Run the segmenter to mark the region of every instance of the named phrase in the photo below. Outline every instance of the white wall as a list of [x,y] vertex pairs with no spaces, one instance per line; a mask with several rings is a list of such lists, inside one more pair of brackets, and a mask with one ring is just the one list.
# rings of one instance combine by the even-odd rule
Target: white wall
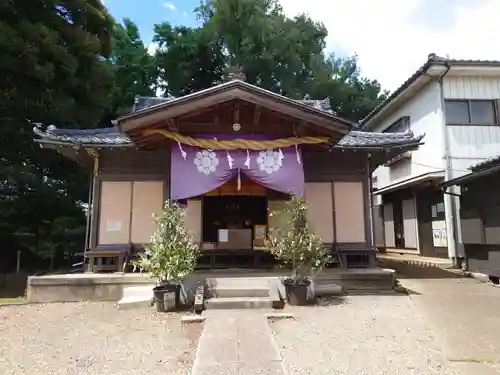
[[411,165],[405,165],[403,168],[397,165],[405,161],[397,163],[390,167],[379,167],[373,174],[378,177],[377,184],[379,189],[396,182],[431,172],[435,172],[444,169],[443,153],[442,120],[442,116],[440,96],[440,88],[438,83],[433,81],[429,83],[418,93],[410,100],[404,104],[396,111],[382,121],[373,131],[383,131],[389,126],[403,116],[410,116],[410,123],[411,129],[415,135],[420,135],[425,133],[424,144],[417,150],[412,152]]
[[[500,154],[500,126],[447,126],[453,178],[466,174],[469,167],[482,161]],[[455,76],[445,76],[443,83],[443,92],[445,99],[486,99],[493,100],[500,99],[500,77]]]

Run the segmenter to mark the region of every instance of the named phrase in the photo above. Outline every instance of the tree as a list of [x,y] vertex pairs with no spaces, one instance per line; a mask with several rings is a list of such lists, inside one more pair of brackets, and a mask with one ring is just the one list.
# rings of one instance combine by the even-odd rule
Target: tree
[[360,75],[356,56],[340,59],[333,54],[325,59],[324,51],[326,44],[327,31],[324,26],[304,15],[299,15],[291,19],[286,17],[276,0],[206,0],[196,10],[202,23],[200,28],[173,27],[169,24],[156,25],[155,30],[155,40],[161,45],[156,55],[162,81],[167,93],[176,96],[207,88],[221,82],[223,73],[235,67],[242,69],[248,82],[280,94],[297,99],[330,99],[332,107],[340,115],[355,121],[362,119],[385,98],[386,93],[381,92],[380,84],[375,80],[366,79]]
[[310,86],[310,92],[315,96],[319,98],[329,98],[332,108],[338,115],[355,121],[359,121],[365,117],[387,97],[388,91],[382,91],[379,81],[371,80],[361,76],[357,61],[357,55],[346,58],[339,58],[332,54],[326,60],[324,65],[317,66],[315,73],[317,79],[315,83]]
[[88,180],[84,173],[72,162],[55,153],[45,151],[33,142],[33,123],[71,127],[84,127],[95,126],[109,107],[113,85],[113,72],[107,61],[110,55],[113,20],[99,0],[69,0],[65,1],[49,0],[6,0],[0,4],[0,44],[2,51],[0,62],[0,175],[0,235],[3,260],[18,249],[36,255],[35,259],[48,258],[47,252],[69,250],[68,241],[77,241],[82,250],[84,236],[80,233],[85,223],[85,216],[81,204],[86,201],[88,192]]
[[303,15],[298,16],[292,19],[286,17],[276,0],[208,0],[198,8],[198,12],[206,27],[211,29],[222,41],[224,49],[227,51],[228,65],[242,67],[248,82],[289,97],[300,99],[306,95],[307,81],[311,79],[312,71],[312,65],[319,59],[324,60],[322,53],[325,46],[325,40],[327,32],[324,26]]
[[192,28],[182,26],[173,27],[166,22],[155,26],[154,30],[155,34],[153,41],[159,44],[155,57],[159,73],[160,87],[164,89],[166,94],[176,96],[186,95],[212,86],[222,81],[225,65],[225,57],[222,51],[222,45],[220,40],[208,27]]
[[140,37],[137,25],[129,19],[124,19],[122,24],[117,22],[114,27],[114,38],[111,53],[110,63],[115,77],[115,86],[113,92],[113,97],[110,111],[108,115],[111,119],[115,118],[132,107],[136,95],[150,96],[154,96],[156,92],[157,77],[158,75],[154,57],[150,54]]

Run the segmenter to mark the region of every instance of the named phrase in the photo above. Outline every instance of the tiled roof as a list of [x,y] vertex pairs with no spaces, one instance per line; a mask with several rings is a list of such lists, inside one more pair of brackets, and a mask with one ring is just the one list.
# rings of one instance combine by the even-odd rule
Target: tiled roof
[[471,172],[477,172],[485,170],[500,165],[500,155],[497,156],[492,158],[491,158],[476,164],[470,167]]
[[337,147],[342,147],[346,148],[351,147],[388,147],[395,146],[416,145],[420,143],[424,136],[416,136],[410,131],[402,133],[383,133],[359,131],[351,131],[338,142]]
[[[73,130],[75,129],[60,129],[50,126],[44,131],[37,127],[34,128],[35,134],[43,140],[50,142],[59,142],[82,145],[100,145],[104,146],[111,145],[123,145],[132,144],[132,141],[125,135],[121,133],[114,127],[99,129]],[[352,131],[342,138],[336,146],[342,148],[361,148],[366,147],[370,148],[416,145],[420,142],[423,136],[415,137],[412,132],[400,133],[376,133],[360,131]]]
[[[133,113],[156,105],[165,103],[175,99],[175,97],[156,97],[136,96],[135,103],[133,109]],[[313,108],[318,109],[331,114],[335,114],[330,105],[329,99],[322,100],[295,100],[298,102],[304,104]]]
[[441,57],[431,52],[428,56],[427,61],[411,76],[399,87],[394,91],[378,106],[363,119],[360,122],[360,126],[363,127],[378,113],[387,106],[422,76],[426,74],[431,67],[436,65],[440,65],[448,67],[457,66],[473,66],[500,67],[500,60],[472,60],[450,59]]
[[83,145],[121,145],[132,144],[131,140],[124,134],[120,133],[117,129],[113,127],[93,129],[76,130],[74,129],[59,129],[52,125],[44,131],[38,127],[33,128],[34,133],[43,140],[67,143]]
[[172,97],[156,97],[136,96],[134,106],[132,112],[134,112],[147,108],[160,104],[165,103],[176,98]]

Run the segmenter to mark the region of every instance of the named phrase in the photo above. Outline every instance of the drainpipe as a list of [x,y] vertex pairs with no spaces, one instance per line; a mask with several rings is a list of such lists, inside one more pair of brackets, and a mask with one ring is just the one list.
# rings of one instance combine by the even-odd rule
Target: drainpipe
[[[460,267],[460,261],[457,250],[457,243],[459,242],[456,215],[456,198],[453,196],[448,194],[444,194],[445,212],[445,218],[448,242],[448,257],[452,260],[454,267]],[[443,79],[450,70],[451,68],[447,62],[444,63],[447,69],[437,80],[439,84],[439,88],[441,105],[441,124],[443,140],[443,147],[444,149],[443,158],[445,162],[445,180],[448,181],[452,179],[452,163],[449,143],[448,130],[446,124],[445,103],[443,83]]]

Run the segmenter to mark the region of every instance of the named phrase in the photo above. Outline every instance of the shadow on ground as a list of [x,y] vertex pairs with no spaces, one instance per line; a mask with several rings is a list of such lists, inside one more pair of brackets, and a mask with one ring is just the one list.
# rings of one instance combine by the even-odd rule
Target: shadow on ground
[[316,304],[311,305],[311,307],[318,307],[316,306],[325,307],[334,306],[342,304],[347,303],[346,298],[346,296],[341,295],[343,296],[326,296],[318,297],[315,303]]
[[462,275],[456,270],[449,270],[437,267],[422,266],[418,265],[404,263],[385,260],[381,262],[381,267],[386,268],[394,269],[396,273],[398,279],[444,279],[463,278],[466,277]]

